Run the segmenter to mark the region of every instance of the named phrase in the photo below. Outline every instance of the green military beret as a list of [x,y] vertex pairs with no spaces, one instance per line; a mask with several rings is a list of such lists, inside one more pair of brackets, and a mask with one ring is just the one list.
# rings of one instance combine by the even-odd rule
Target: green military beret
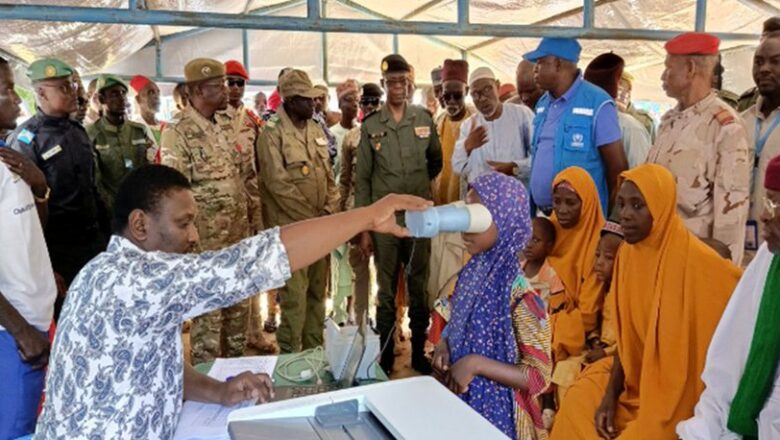
[[69,76],[74,73],[74,69],[70,66],[59,59],[51,58],[47,58],[38,60],[30,64],[27,71],[27,75],[32,82],[51,79],[55,79]]
[[396,54],[392,54],[385,57],[382,61],[381,66],[381,70],[382,74],[388,73],[399,72],[410,72],[411,70],[410,66],[407,62],[401,55]]
[[187,63],[184,70],[185,78],[187,83],[202,81],[225,76],[225,69],[224,64],[216,60],[207,58],[196,58]]
[[100,92],[105,89],[118,85],[122,86],[127,92],[129,89],[128,85],[120,78],[114,75],[110,74],[103,74],[98,77],[96,85],[96,91]]

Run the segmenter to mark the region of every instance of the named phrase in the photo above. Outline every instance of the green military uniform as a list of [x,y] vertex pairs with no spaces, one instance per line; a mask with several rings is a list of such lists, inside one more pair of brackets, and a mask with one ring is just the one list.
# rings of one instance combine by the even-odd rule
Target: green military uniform
[[[391,193],[406,194],[432,199],[431,182],[442,170],[442,151],[436,128],[431,114],[421,107],[412,105],[407,106],[400,121],[396,122],[386,103],[381,110],[366,118],[361,128],[361,137],[357,153],[357,175],[355,191],[355,207],[364,207]],[[382,366],[387,372],[392,369],[394,345],[394,326],[396,319],[395,297],[399,270],[405,264],[413,356],[422,356],[429,319],[426,289],[429,271],[430,239],[397,238],[386,234],[372,234],[377,274],[378,292],[377,323],[383,348]],[[405,61],[399,55],[386,57],[382,66],[383,73],[394,72],[404,68]],[[397,220],[403,222],[402,215]]]
[[742,94],[738,97],[737,111],[741,113],[752,107],[757,101],[760,94],[759,93],[757,87],[753,87]]
[[[112,125],[104,115],[94,123],[87,126],[86,130],[92,143],[96,153],[98,188],[110,212],[113,208],[113,203],[120,183],[129,172],[138,167],[153,162],[156,154],[156,143],[153,139],[151,134],[145,126],[136,122],[126,121],[120,126]],[[98,79],[97,92],[116,85],[127,87],[122,80],[111,75],[103,75]]]
[[727,103],[731,107],[736,110],[739,104],[738,104],[740,97],[734,93],[728,90],[723,89],[719,90],[715,90],[716,95],[723,101]]
[[[260,182],[263,217],[268,227],[276,227],[338,212],[339,195],[330,164],[326,137],[319,125],[312,119],[307,120],[304,127],[300,129],[295,126],[284,107],[280,106],[276,114],[270,118],[257,140],[256,152],[260,167]],[[327,259],[323,259],[308,267],[294,272],[285,286],[279,290],[281,314],[281,323],[277,333],[277,341],[282,353],[289,353],[322,345],[325,310]],[[305,98],[320,96],[322,92],[313,88],[307,75],[303,71],[293,70],[280,77],[280,92],[284,100],[298,95]]]
[[[190,181],[199,212],[196,221],[200,239],[198,246],[200,251],[217,250],[236,243],[250,235],[250,230],[246,197],[240,175],[241,157],[228,133],[217,122],[207,119],[191,105],[183,110],[179,119],[165,127],[161,141],[161,163],[172,167],[183,173]],[[192,363],[198,363],[210,361],[219,356],[235,357],[243,355],[246,344],[249,299],[225,309],[214,311],[194,319],[191,331]],[[196,59],[187,64],[185,71],[188,83],[224,76],[224,66],[216,60]]]
[[651,115],[646,111],[638,109],[632,105],[634,103],[630,103],[626,109],[625,113],[629,114],[635,118],[643,125],[650,135],[652,141],[654,142],[656,133],[656,129],[655,122]]

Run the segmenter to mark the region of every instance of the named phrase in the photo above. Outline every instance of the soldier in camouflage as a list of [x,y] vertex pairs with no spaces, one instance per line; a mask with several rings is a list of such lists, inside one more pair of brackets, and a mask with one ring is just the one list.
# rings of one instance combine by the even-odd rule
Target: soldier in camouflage
[[[218,117],[225,130],[229,132],[241,157],[241,179],[243,183],[248,205],[249,221],[252,236],[264,229],[262,215],[258,175],[259,169],[255,151],[255,144],[265,122],[249,108],[244,105],[243,100],[246,84],[249,79],[248,73],[240,61],[230,60],[225,63],[228,91],[228,105],[226,109],[218,113]],[[260,304],[260,294],[250,298],[248,345],[256,348],[265,353],[274,353],[275,347],[265,340],[261,327]]]
[[662,79],[667,95],[678,100],[678,105],[663,116],[656,141],[649,154],[648,162],[661,164],[673,173],[677,181],[678,210],[688,229],[716,249],[727,247],[732,261],[739,265],[743,255],[746,223],[749,206],[751,162],[745,130],[736,111],[716,96],[711,88],[711,78],[717,59],[719,39],[705,33],[688,33],[670,40],[666,45],[667,52],[666,67]]
[[[163,132],[161,142],[161,162],[180,171],[190,180],[199,211],[196,221],[200,238],[198,246],[200,251],[217,250],[236,243],[250,234],[250,229],[246,195],[240,172],[242,157],[228,131],[218,122],[217,112],[227,107],[227,94],[224,65],[216,60],[199,58],[189,62],[184,68],[190,105],[184,108],[179,119],[167,126]],[[198,317],[193,322],[191,333],[192,363],[198,363],[210,361],[219,356],[235,357],[243,355],[245,348],[249,301],[245,300],[233,306]]]
[[[330,164],[327,139],[324,132],[312,118],[314,111],[314,98],[322,96],[322,91],[314,88],[305,72],[298,70],[292,70],[282,75],[279,82],[279,90],[284,102],[268,121],[257,142],[256,151],[260,166],[260,182],[264,220],[268,227],[280,226],[337,212],[339,196]],[[322,345],[325,310],[327,259],[323,259],[308,267],[293,273],[284,288],[280,289],[281,323],[277,333],[277,341],[282,353],[290,353]]]
[[95,150],[97,167],[98,187],[110,213],[113,209],[113,202],[120,183],[129,172],[138,167],[154,162],[157,151],[157,147],[150,131],[142,124],[127,120],[127,98],[128,86],[119,78],[112,75],[100,75],[95,91],[103,108],[102,116],[94,123],[87,126],[86,130]]

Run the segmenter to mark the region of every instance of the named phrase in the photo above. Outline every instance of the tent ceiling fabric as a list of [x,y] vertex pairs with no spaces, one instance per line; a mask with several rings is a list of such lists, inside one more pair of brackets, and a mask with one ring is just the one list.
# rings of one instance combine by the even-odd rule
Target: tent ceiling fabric
[[[155,38],[151,26],[10,21],[4,23],[5,37],[0,43],[0,49],[26,62],[45,56],[58,56],[87,74],[107,71],[130,75],[139,73],[155,75],[154,48],[144,47]],[[333,84],[352,77],[364,82],[378,80],[378,66],[382,57],[393,50],[393,36],[382,35],[327,34],[327,69],[323,65],[323,34],[316,32],[249,31],[250,73],[253,79],[274,80],[280,68],[291,64],[304,69],[318,82],[326,78]],[[430,37],[414,35],[399,35],[399,50],[416,68],[418,81],[425,84],[429,79],[427,73],[446,58],[460,58],[460,52],[478,44],[484,45],[468,53],[471,66],[487,65],[495,69],[502,81],[513,81],[514,69],[522,54],[536,46],[538,39],[522,38],[492,39],[488,37]],[[696,0],[596,0],[595,27],[624,29],[693,29]],[[582,26],[582,2],[578,0],[470,0],[470,22],[504,24],[540,24],[552,26]],[[397,20],[455,22],[458,3],[454,0],[395,0],[325,0],[321,11],[329,18],[379,19],[386,17]],[[582,66],[598,54],[611,50],[625,58],[628,68],[636,77],[635,98],[665,100],[659,84],[664,55],[663,42],[622,40],[583,40]],[[184,63],[195,56],[208,56],[224,60],[242,58],[241,31],[216,29],[164,42],[162,71],[164,76],[181,76]],[[753,0],[708,0],[706,29],[721,32],[759,33],[767,12],[755,8]],[[241,13],[290,3],[283,0],[145,0],[146,8],[206,12]],[[743,69],[750,63],[753,47],[744,43],[724,42],[725,86],[738,93],[753,84],[750,75]],[[1,3],[124,8],[128,0],[0,0]],[[305,2],[276,11],[272,15],[305,17]],[[158,27],[159,35],[169,36],[189,28]],[[771,7],[780,8],[780,0],[761,0]],[[729,74],[739,65],[740,75]]]

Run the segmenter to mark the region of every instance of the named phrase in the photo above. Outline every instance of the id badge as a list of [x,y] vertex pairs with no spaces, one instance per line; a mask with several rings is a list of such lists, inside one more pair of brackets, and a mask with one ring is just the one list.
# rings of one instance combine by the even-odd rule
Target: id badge
[[748,220],[746,226],[745,246],[745,250],[753,251],[757,251],[759,246],[758,231],[758,223],[754,220]]

